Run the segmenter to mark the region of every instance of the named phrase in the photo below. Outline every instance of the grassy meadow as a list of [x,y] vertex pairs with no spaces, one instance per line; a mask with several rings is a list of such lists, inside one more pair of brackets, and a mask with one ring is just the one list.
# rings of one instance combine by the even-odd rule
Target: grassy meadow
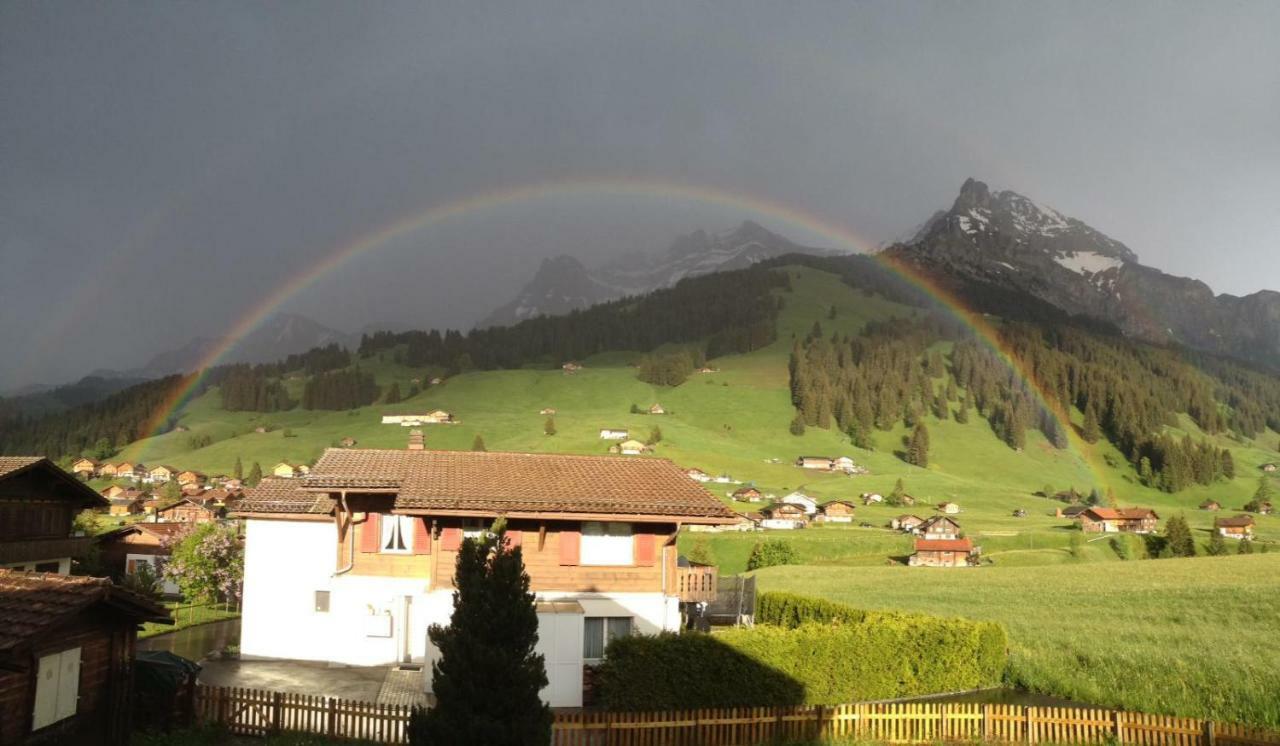
[[1010,632],[1010,683],[1095,704],[1280,727],[1280,668],[1276,651],[1280,638],[1280,553],[1245,556],[1122,562],[1100,565],[977,568],[958,570],[893,567],[774,567],[758,572],[760,588],[818,595],[869,609],[894,609],[998,621]]

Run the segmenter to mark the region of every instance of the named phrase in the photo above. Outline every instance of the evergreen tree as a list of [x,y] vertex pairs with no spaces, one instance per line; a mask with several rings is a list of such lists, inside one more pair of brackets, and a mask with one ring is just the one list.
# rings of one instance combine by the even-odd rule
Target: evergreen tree
[[966,396],[961,399],[961,405],[960,409],[956,411],[955,417],[955,421],[960,424],[967,424],[969,420],[970,407],[969,402],[969,396]]
[[252,465],[246,482],[249,487],[256,486],[261,482],[263,475],[262,469],[259,463],[255,461]]
[[1264,475],[1259,478],[1259,485],[1254,494],[1254,501],[1259,504],[1273,500],[1274,492],[1270,478]]
[[243,466],[241,458],[238,454],[233,467],[233,477],[237,480],[243,480]]
[[800,436],[804,434],[806,427],[805,421],[802,415],[797,414],[790,423],[789,429],[791,434],[795,436]]
[[1226,554],[1227,550],[1225,542],[1221,534],[1215,530],[1212,533],[1206,549],[1206,554],[1213,556],[1221,556]]
[[1221,463],[1221,471],[1224,478],[1228,480],[1234,480],[1236,476],[1236,471],[1233,457],[1229,449],[1224,448],[1221,453],[1220,461]]
[[1085,410],[1082,432],[1082,436],[1085,441],[1091,444],[1096,443],[1101,437],[1101,430],[1096,409],[1091,401]]
[[[1247,539],[1241,539],[1238,546],[1237,553],[1241,555],[1252,554],[1254,550],[1252,541]],[[1264,545],[1264,551],[1266,551],[1266,547]]]
[[504,525],[499,520],[493,532],[480,539],[464,539],[455,564],[453,611],[448,626],[432,625],[427,634],[441,655],[432,666],[432,689],[437,703],[429,710],[414,710],[410,725],[410,744],[417,746],[545,746],[551,742],[552,711],[541,701],[539,692],[548,682],[543,655],[534,652],[538,637],[538,617],[520,547],[512,548],[506,540]]
[[922,422],[917,424],[908,440],[906,455],[908,463],[927,469],[929,461],[929,434],[926,425]]
[[544,423],[544,435],[552,436],[556,434],[556,425],[553,417],[547,417]]
[[907,493],[903,479],[899,478],[896,482],[893,490],[886,499],[887,503],[892,506],[901,506]]
[[399,403],[401,400],[401,394],[398,382],[393,382],[387,392],[384,399],[384,403],[389,405]]
[[471,451],[483,452],[487,450],[483,437],[479,434],[476,435],[471,446]]
[[1180,514],[1169,519],[1166,526],[1165,533],[1166,545],[1172,555],[1179,557],[1196,557],[1196,547],[1188,524],[1184,516]]
[[651,428],[648,443],[648,445],[655,445],[661,441],[663,436],[660,427],[655,426]]

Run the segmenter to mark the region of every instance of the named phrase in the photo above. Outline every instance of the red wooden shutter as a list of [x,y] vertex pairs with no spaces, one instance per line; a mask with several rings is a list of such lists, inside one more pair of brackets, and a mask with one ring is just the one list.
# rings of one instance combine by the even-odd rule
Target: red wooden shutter
[[513,531],[509,530],[505,533],[507,544],[510,549],[514,549],[522,546],[522,532],[517,530]]
[[380,536],[380,517],[378,513],[367,513],[365,521],[360,525],[359,550],[364,553],[375,553],[379,550]]
[[441,549],[444,551],[457,551],[460,549],[463,537],[461,528],[454,527],[452,528],[443,528],[441,538]]
[[565,530],[560,532],[559,537],[559,564],[563,566],[577,566],[580,562],[580,540],[581,536],[580,531],[574,530]]
[[415,524],[413,553],[419,555],[426,555],[431,553],[432,547],[431,526],[428,517],[422,517]]
[[656,560],[656,538],[653,534],[647,533],[640,533],[634,535],[634,552],[635,564],[639,566],[651,566],[655,564]]

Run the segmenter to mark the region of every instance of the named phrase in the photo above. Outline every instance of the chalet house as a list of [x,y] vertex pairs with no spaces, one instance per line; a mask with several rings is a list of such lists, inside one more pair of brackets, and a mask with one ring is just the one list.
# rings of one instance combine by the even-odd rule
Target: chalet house
[[246,546],[241,649],[243,658],[268,657],[367,665],[433,661],[439,655],[426,636],[430,624],[447,624],[451,614],[455,559],[464,537],[480,536],[499,515],[507,519],[507,541],[521,548],[532,591],[538,595],[539,652],[545,656],[549,684],[541,694],[551,706],[581,707],[584,664],[598,663],[610,638],[678,630],[681,621],[676,539],[680,525],[735,525],[740,518],[668,460],[545,454],[330,449],[303,480],[266,479],[238,504],[234,516],[245,519]]
[[1115,509],[1095,506],[1089,508],[1079,515],[1082,531],[1094,533],[1126,532],[1140,534],[1150,534],[1155,532],[1157,528],[1158,516],[1153,510],[1145,508],[1129,508]]
[[89,550],[92,538],[73,535],[73,522],[76,515],[84,509],[106,507],[108,503],[105,499],[74,476],[42,457],[0,457],[0,568],[4,568],[66,574],[70,572],[72,558],[81,556]]
[[450,421],[451,417],[448,412],[439,411],[420,414],[384,414],[381,419],[381,424],[396,424],[405,427],[416,427],[426,424],[437,424]]
[[272,475],[277,477],[286,478],[293,478],[301,475],[297,466],[289,462],[282,461],[272,467]]
[[833,459],[828,457],[800,456],[797,460],[795,465],[801,468],[829,471],[833,468]]
[[154,484],[164,484],[174,479],[178,472],[174,467],[164,465],[160,465],[151,468],[148,473],[148,481]]
[[767,529],[778,529],[787,530],[803,528],[808,524],[808,515],[801,506],[789,503],[777,503],[761,511],[760,527]]
[[451,424],[457,421],[452,414],[443,410],[435,410],[428,413],[422,424]]
[[[189,525],[178,523],[159,523],[141,522],[125,526],[98,537],[103,562],[113,576],[121,576],[137,572],[140,565],[147,565],[159,576],[164,563],[171,554],[172,546],[190,529]],[[163,592],[168,595],[180,595],[180,589],[173,581],[165,579],[163,583]]]
[[204,499],[200,497],[187,497],[175,503],[156,510],[156,522],[188,523],[193,524],[212,522],[225,515],[225,508],[211,499]]
[[853,503],[841,500],[836,500],[825,503],[819,507],[818,515],[823,521],[833,523],[852,523],[855,509]]
[[949,515],[959,514],[960,510],[960,506],[956,503],[952,502],[945,502],[937,505],[936,509],[940,512]]
[[205,483],[207,479],[206,475],[200,472],[192,470],[185,470],[177,474],[177,480],[180,485],[199,485]]
[[133,481],[140,481],[144,479],[147,473],[145,465],[140,463],[125,461],[116,465],[115,477],[119,479],[129,479]]
[[1271,473],[1277,472],[1280,468],[1280,464],[1272,463],[1268,463],[1261,466],[1261,468],[1264,472]]
[[696,468],[685,469],[686,476],[693,480],[701,483],[705,483],[711,481],[711,477],[705,472]]
[[891,528],[909,533],[915,533],[924,520],[914,515],[904,514],[891,519],[890,524]]
[[627,439],[629,435],[629,431],[625,429],[610,428],[600,429],[599,437],[603,440],[623,440]]
[[1215,531],[1220,535],[1226,538],[1241,539],[1254,539],[1255,522],[1252,516],[1246,515],[1238,515],[1233,517],[1215,519]]
[[1080,515],[1089,509],[1089,506],[1081,505],[1072,505],[1065,508],[1058,508],[1055,512],[1055,516],[1061,518],[1066,518],[1074,520],[1078,519]]
[[914,552],[909,558],[908,565],[913,566],[944,567],[963,567],[977,565],[978,552],[969,539],[919,539],[915,539]]
[[864,504],[865,505],[878,504],[883,502],[883,496],[877,493],[866,493],[861,496]]
[[117,471],[117,465],[113,463],[104,463],[99,466],[97,474],[101,477],[106,478],[115,478]]
[[565,374],[574,374],[581,370],[584,367],[576,362],[571,361],[565,363],[561,366],[562,370]]
[[118,497],[126,491],[125,488],[118,485],[111,485],[100,492],[101,496],[107,499]]
[[1209,511],[1217,511],[1221,510],[1221,504],[1214,500],[1206,500],[1199,505],[1199,509]]
[[71,468],[71,472],[84,478],[87,479],[97,476],[100,465],[96,460],[88,458],[80,458],[73,461]]
[[812,516],[818,511],[818,505],[816,500],[798,491],[789,494],[783,497],[780,502],[799,506],[807,516]]
[[904,506],[914,506],[916,502],[916,498],[914,496],[907,494],[903,494],[898,497],[898,501],[899,505]]
[[737,489],[731,495],[732,499],[743,502],[759,502],[762,498],[762,493],[757,488],[747,486]]
[[123,746],[129,742],[133,671],[137,629],[141,622],[173,623],[160,605],[113,585],[110,579],[0,570],[0,743],[7,746],[45,744],[75,744],[79,746]]
[[539,415],[550,416],[554,416],[557,412],[556,408],[549,407],[545,407],[539,411]]
[[125,517],[141,513],[143,509],[142,504],[142,500],[138,497],[128,497],[122,496],[109,499],[108,515],[116,517]]
[[841,456],[832,460],[832,469],[849,473],[855,471],[857,467],[852,458],[845,456]]
[[[1256,510],[1251,511],[1259,514],[1266,515],[1273,513],[1273,504],[1269,501],[1264,501],[1257,503]],[[1246,504],[1244,510],[1249,510],[1250,506]]]
[[925,539],[930,540],[937,540],[956,539],[960,537],[961,529],[957,522],[944,516],[934,516],[917,525],[915,533]]
[[649,407],[647,411],[649,415],[665,415],[666,413],[665,409],[658,403],[655,403]]
[[639,455],[653,451],[652,447],[633,439],[628,439],[609,447],[609,453],[628,455]]
[[350,448],[354,447],[357,443],[356,439],[348,436],[341,439],[340,446],[344,448]]

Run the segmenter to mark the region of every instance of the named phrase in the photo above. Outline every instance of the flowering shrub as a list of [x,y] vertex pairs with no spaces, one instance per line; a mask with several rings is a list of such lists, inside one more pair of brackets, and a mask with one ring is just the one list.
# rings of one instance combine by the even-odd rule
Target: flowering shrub
[[235,527],[205,522],[179,537],[173,547],[171,559],[163,568],[163,575],[178,585],[187,601],[201,603],[235,601],[240,598],[243,578],[243,545]]

